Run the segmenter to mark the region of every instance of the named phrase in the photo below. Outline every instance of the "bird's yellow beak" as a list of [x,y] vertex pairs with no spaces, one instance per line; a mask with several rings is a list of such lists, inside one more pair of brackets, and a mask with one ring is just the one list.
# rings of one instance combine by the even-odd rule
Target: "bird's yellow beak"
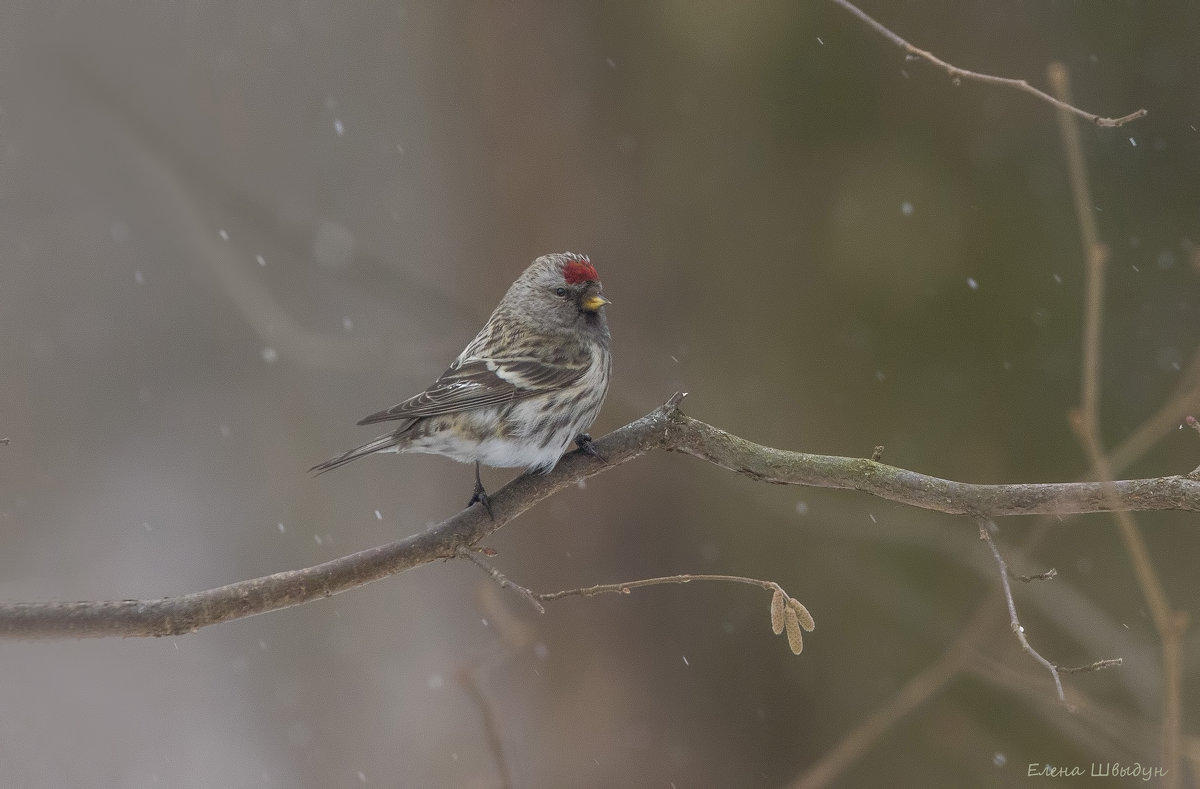
[[586,298],[581,302],[581,306],[588,311],[595,312],[600,308],[611,303],[610,301],[602,296],[595,294]]

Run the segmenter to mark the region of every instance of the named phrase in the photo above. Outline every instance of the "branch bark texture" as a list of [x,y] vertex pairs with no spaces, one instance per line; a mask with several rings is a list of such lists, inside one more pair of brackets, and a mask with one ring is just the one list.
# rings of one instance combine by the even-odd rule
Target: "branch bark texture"
[[923,509],[982,518],[1022,515],[1090,513],[1114,509],[1200,511],[1200,480],[1189,475],[1112,482],[979,485],[940,479],[870,460],[792,452],[758,445],[683,414],[678,407],[684,396],[678,393],[660,408],[594,442],[607,463],[578,451],[567,454],[549,474],[522,475],[491,497],[494,520],[478,505],[463,511],[422,533],[306,568],[286,571],[180,596],[148,600],[0,603],[0,637],[23,639],[41,638],[181,635],[211,625],[300,604],[339,593],[435,560],[454,558],[541,501],[568,486],[656,450],[688,454],[761,482],[856,490]]

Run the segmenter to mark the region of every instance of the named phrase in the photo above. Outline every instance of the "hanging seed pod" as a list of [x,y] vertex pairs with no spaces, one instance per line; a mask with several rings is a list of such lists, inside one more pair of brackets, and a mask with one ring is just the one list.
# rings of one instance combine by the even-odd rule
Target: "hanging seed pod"
[[775,635],[780,635],[784,629],[785,594],[777,588],[774,592],[771,602],[770,613],[772,629]]
[[815,627],[815,622],[811,614],[805,606],[797,600],[789,597],[787,600],[787,604],[790,609],[795,611],[800,626],[807,632],[812,632]]
[[801,654],[803,647],[803,641],[799,619],[794,608],[788,606],[784,612],[784,623],[790,648],[793,654],[797,655]]

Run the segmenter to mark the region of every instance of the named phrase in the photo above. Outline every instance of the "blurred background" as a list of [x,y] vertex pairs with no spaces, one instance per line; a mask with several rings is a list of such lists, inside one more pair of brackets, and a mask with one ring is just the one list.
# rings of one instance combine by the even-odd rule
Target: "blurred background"
[[[533,256],[562,249],[590,253],[610,297],[616,376],[594,434],[621,426],[686,389],[686,413],[769,446],[859,457],[884,444],[888,463],[972,482],[1068,481],[1089,469],[1066,415],[1079,401],[1083,258],[1054,110],[1024,94],[950,79],[900,51],[831,2],[44,3],[16,0],[0,9],[0,359],[0,585],[4,601],[171,596],[322,561],[411,534],[456,512],[471,492],[471,469],[434,456],[375,457],[314,480],[307,468],[376,434],[353,423],[422,389],[447,366]],[[1062,665],[1123,656],[1122,669],[1066,677],[1073,715],[1010,634],[993,564],[972,523],[852,493],[761,485],[684,456],[653,455],[614,469],[544,503],[489,539],[499,570],[538,592],[684,572],[738,574],[776,581],[810,608],[818,624],[798,658],[769,629],[767,593],[741,585],[695,584],[553,603],[542,617],[464,562],[429,565],[321,602],[161,640],[0,642],[0,783],[6,786],[337,787],[560,787],[1023,786],[1028,764],[1161,763],[1162,648],[1110,517],[1004,520],[997,538],[1018,573],[1057,568],[1056,581],[1017,588],[1021,616],[1036,647]],[[1082,128],[1100,234],[1113,249],[1104,324],[1102,424],[1106,446],[1119,446],[1188,386],[1200,317],[1196,246],[1200,213],[1200,6],[1184,3],[907,2],[862,5],[908,40],[960,66],[1043,84],[1049,62],[1070,68],[1077,105],[1109,117],[1146,107],[1150,116],[1123,129]],[[1200,606],[1194,514],[1138,516],[1170,604],[1186,613]],[[1200,441],[1169,408],[1121,462],[1122,477],[1185,473],[1200,464]],[[1185,744],[1193,747],[1200,698],[1195,682],[1183,686]],[[1184,639],[1184,676],[1200,669],[1195,628]],[[484,479],[495,490],[514,474],[491,469]]]

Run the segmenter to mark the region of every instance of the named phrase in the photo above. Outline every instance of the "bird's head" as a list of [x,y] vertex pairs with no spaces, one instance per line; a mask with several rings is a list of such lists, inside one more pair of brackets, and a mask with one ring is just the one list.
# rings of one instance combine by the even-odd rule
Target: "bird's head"
[[543,323],[547,328],[563,330],[576,328],[581,325],[607,329],[603,309],[610,302],[604,295],[597,271],[586,255],[564,252],[541,256],[515,281],[505,298],[522,314]]

